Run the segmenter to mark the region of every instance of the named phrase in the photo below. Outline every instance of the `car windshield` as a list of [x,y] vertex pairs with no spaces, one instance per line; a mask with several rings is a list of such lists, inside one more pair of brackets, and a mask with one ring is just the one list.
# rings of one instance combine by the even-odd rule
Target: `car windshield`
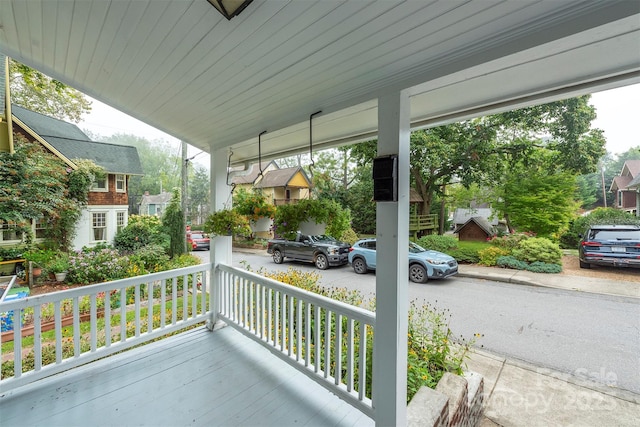
[[191,237],[193,239],[201,239],[206,237],[201,234],[192,234]]
[[409,253],[419,253],[424,252],[427,250],[412,242],[409,242]]
[[310,235],[309,237],[311,241],[317,242],[324,241],[335,241],[335,239],[333,237],[325,235]]
[[593,240],[632,240],[636,241],[640,240],[640,230],[597,230],[591,230],[589,238]]

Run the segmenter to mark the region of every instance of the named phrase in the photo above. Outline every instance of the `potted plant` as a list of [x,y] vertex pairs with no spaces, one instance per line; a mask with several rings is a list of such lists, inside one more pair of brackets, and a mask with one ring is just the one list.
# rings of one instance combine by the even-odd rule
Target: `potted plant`
[[60,253],[56,258],[52,260],[47,264],[46,268],[55,275],[56,281],[63,282],[66,278],[69,269],[70,263],[68,255],[64,253]]
[[306,234],[316,235],[325,233],[335,237],[340,237],[350,226],[350,211],[343,209],[336,201],[325,199],[304,199],[295,204],[279,206],[274,219],[274,230],[276,235],[286,238],[290,238],[300,231]]
[[205,232],[215,236],[250,236],[252,232],[247,218],[239,213],[234,209],[224,209],[222,210],[216,211],[208,216],[203,228]]
[[25,260],[32,263],[32,271],[34,277],[39,277],[42,273],[42,268],[48,264],[55,256],[56,252],[52,250],[46,249],[34,248],[23,253],[23,256]]
[[242,215],[246,216],[249,220],[251,228],[253,232],[265,232],[271,229],[276,211],[276,207],[272,204],[268,202],[261,190],[256,190],[251,192],[241,189],[234,195],[233,204],[235,210]]

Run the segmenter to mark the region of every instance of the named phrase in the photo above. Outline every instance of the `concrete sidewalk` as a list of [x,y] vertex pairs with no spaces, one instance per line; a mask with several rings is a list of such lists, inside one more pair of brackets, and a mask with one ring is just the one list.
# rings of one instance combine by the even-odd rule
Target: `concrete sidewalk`
[[[475,349],[467,364],[469,370],[483,375],[485,382],[485,416],[482,427],[504,426],[640,426],[640,395],[615,388],[615,384],[608,383],[605,373],[584,373],[584,377],[558,372]],[[460,265],[459,276],[499,281],[518,285],[541,286],[583,292],[640,298],[640,275],[629,275],[629,281],[616,281],[587,277],[536,273],[478,266]],[[593,376],[601,377],[600,382],[593,382]]]
[[628,280],[609,280],[598,278],[555,274],[535,273],[526,271],[460,264],[458,277],[470,277],[524,285],[537,286],[600,294],[640,298],[640,270],[630,270],[631,273],[638,273],[628,275]]
[[640,421],[640,395],[614,388],[614,384],[609,385],[594,382],[591,380],[557,372],[518,361],[512,360],[482,351],[475,350],[467,364],[469,370],[484,376],[485,412],[481,427],[508,426],[546,427],[556,426],[638,426]]

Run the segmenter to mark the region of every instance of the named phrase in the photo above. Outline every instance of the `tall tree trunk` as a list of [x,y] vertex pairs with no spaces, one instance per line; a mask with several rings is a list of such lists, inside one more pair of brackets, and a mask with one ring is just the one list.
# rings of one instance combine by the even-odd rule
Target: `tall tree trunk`
[[420,214],[422,215],[426,215],[430,213],[433,196],[433,191],[430,191],[430,186],[425,183],[419,170],[411,167],[411,173],[414,178],[415,183],[416,187],[415,189],[422,198],[423,200],[422,208]]
[[446,196],[445,198],[446,190],[446,184],[442,184],[442,195],[440,207],[439,222],[439,235],[443,235],[444,234],[445,224],[445,208]]

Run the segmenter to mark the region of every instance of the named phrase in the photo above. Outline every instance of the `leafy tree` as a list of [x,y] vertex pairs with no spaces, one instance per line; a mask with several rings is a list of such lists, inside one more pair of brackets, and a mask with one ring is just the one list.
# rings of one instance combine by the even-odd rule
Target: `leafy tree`
[[162,222],[165,229],[170,238],[169,251],[169,256],[173,258],[186,252],[186,240],[184,219],[184,215],[181,206],[181,197],[179,189],[173,189],[173,195],[167,207],[163,216]]
[[190,217],[192,224],[202,224],[209,213],[210,193],[210,179],[208,171],[202,167],[195,167],[189,175],[188,202]]
[[538,166],[529,165],[512,168],[498,192],[499,199],[494,205],[498,211],[503,213],[510,228],[526,232],[531,231],[545,237],[551,237],[556,236],[567,228],[577,209],[577,205],[575,201],[576,185],[575,174],[554,168],[547,162],[553,162],[554,158],[553,154],[540,152],[536,157]]
[[15,223],[24,234],[28,243],[31,237],[30,226],[32,221],[43,218],[48,222],[47,235],[52,244],[62,249],[68,249],[74,237],[75,226],[87,201],[88,192],[96,176],[103,174],[103,170],[88,160],[76,160],[77,170],[69,169],[66,164],[45,149],[41,144],[29,142],[20,135],[15,135],[15,152],[11,154],[4,152],[0,154],[0,223]]
[[[466,188],[475,183],[482,186],[499,187],[504,184],[503,177],[508,177],[510,170],[535,166],[537,159],[535,154],[541,150],[547,152],[550,160],[547,164],[571,174],[582,174],[595,171],[598,160],[604,155],[605,140],[601,131],[589,127],[595,116],[595,108],[588,104],[589,95],[539,106],[526,108],[505,113],[414,132],[411,136],[411,181],[424,201],[422,214],[430,214],[434,201],[442,195],[442,189],[454,182],[458,182]],[[360,144],[352,149],[360,164],[369,163],[376,155],[375,141]],[[539,135],[550,135],[546,139]]]
[[51,78],[40,72],[11,59],[9,73],[12,102],[23,107],[52,117],[77,123],[81,120],[83,115],[91,110],[91,102],[80,92],[55,79]]

